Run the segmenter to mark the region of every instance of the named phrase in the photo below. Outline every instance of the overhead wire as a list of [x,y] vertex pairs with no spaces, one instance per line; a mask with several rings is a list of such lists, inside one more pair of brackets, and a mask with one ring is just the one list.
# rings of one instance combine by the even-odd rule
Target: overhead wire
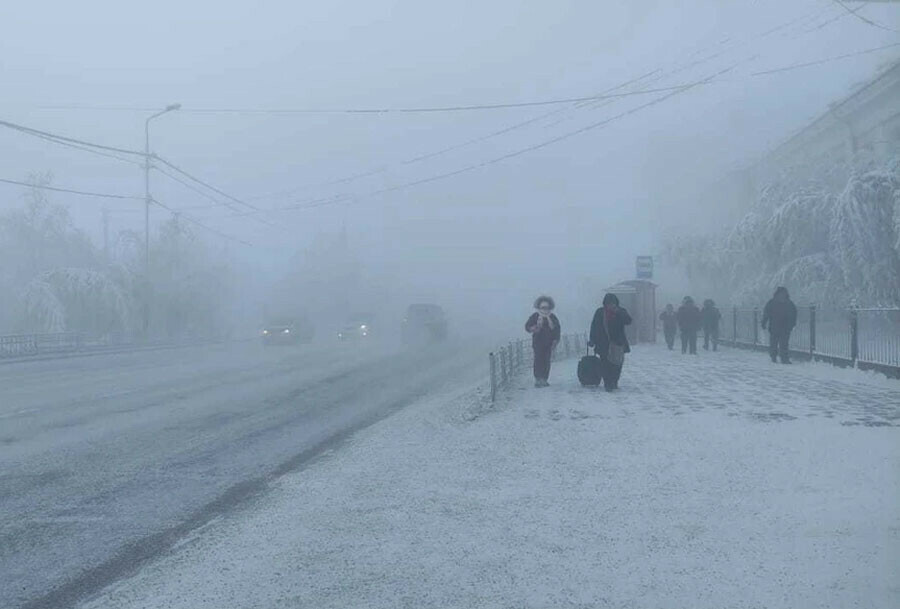
[[190,215],[185,213],[177,208],[170,207],[155,198],[151,198],[152,202],[162,208],[170,212],[180,218],[183,218],[189,222],[207,231],[224,239],[252,247],[253,244],[236,237],[227,234],[212,228]]
[[859,10],[865,5],[859,7],[856,9],[852,9],[845,4],[842,0],[832,0],[837,4],[842,7],[845,11],[859,20],[871,26],[887,31],[900,34],[900,30],[884,25],[867,18],[864,16],[859,14]]
[[[0,120],[0,126],[8,128],[49,142],[139,166],[145,164],[119,155],[124,154],[148,158],[145,152],[107,145],[62,135],[7,121]],[[188,178],[212,191],[237,203],[255,210],[259,208],[234,197],[191,174],[164,158],[152,154],[148,157],[162,163]],[[117,195],[105,193],[98,193],[30,184],[13,180],[1,180],[7,183],[35,187],[54,191],[93,197],[143,200],[144,197]],[[227,207],[233,211],[238,211],[231,203],[224,203],[194,187],[189,183],[151,164],[152,169],[204,196],[219,204]],[[256,221],[270,227],[277,226],[263,218],[255,218]]]
[[104,198],[126,200],[143,200],[145,197],[138,196],[124,195],[80,190],[46,185],[27,182],[9,179],[0,178],[0,182],[15,185],[38,189],[79,195],[100,198]]
[[[593,129],[644,108],[661,102],[688,89],[713,82],[718,75],[698,82],[613,95],[605,94],[560,100],[548,100],[537,102],[522,102],[514,104],[483,104],[467,106],[416,108],[344,109],[353,113],[415,112],[431,112],[452,111],[545,105],[552,103],[569,104],[593,104],[600,100],[654,92],[669,92],[662,97],[605,120],[519,150],[463,168],[371,192],[367,196],[389,192],[449,177],[539,149],[588,130]],[[345,202],[354,196],[344,194],[307,201],[303,204],[265,210],[236,198],[195,177],[161,157],[152,156],[179,173],[214,192],[253,210],[240,215],[251,215],[288,209],[299,209]],[[430,158],[507,133],[517,128],[531,124],[558,112],[570,111],[565,107],[506,128],[432,153],[418,156],[401,164],[407,164]],[[870,53],[900,45],[899,43],[853,53],[754,73],[753,77],[822,64],[862,54]],[[343,183],[385,172],[385,168],[374,170],[331,181],[322,185]],[[809,18],[808,14],[760,34],[761,38]],[[681,71],[723,55],[721,51],[676,70]],[[135,151],[101,146],[105,149],[144,155]],[[72,138],[60,138],[68,141],[94,145]],[[0,120],[0,125],[7,126],[11,125]],[[205,112],[216,109],[197,109]],[[57,136],[29,129],[29,131]],[[229,112],[236,109],[221,109]],[[250,199],[264,198],[268,195]],[[306,113],[309,109],[299,110]],[[318,109],[317,111],[334,111]],[[727,40],[718,44],[726,44]]]
[[42,136],[46,139],[54,141],[71,143],[107,151],[144,157],[146,156],[146,152],[105,145],[60,135],[14,123],[8,121],[0,120],[0,126],[5,127],[33,135]]
[[156,172],[182,185],[188,189],[215,203],[205,208],[218,208],[225,207],[232,211],[240,211],[240,209],[230,202],[220,200],[208,192],[199,188],[192,183],[158,166],[150,167]]
[[[424,154],[399,162],[398,165],[407,165],[439,156],[474,144],[480,143],[541,121],[552,116],[571,111],[571,106],[547,112],[496,131],[429,153]],[[384,166],[377,169],[330,181],[252,197],[252,200],[287,196],[303,190],[350,182],[375,175],[386,173],[390,167]],[[642,76],[613,87],[593,96],[594,100],[573,104],[577,110],[586,106],[593,110],[607,105],[616,99],[606,94],[645,79],[661,70],[657,69]],[[754,40],[764,38],[804,21],[817,18],[827,11],[827,6],[809,12],[746,40],[738,46],[742,46]],[[670,77],[722,56],[726,51],[719,49],[712,53],[679,67],[671,69],[650,82],[657,82],[665,77]],[[726,39],[713,46],[720,47],[732,39]],[[707,49],[699,49],[692,54],[695,55],[703,52]],[[603,96],[607,98],[597,102]]]
[[679,90],[668,93],[649,102],[640,105],[605,119],[549,139],[479,163],[473,164],[454,170],[370,192],[363,195],[347,195],[342,199],[324,199],[318,202],[280,207],[270,211],[283,211],[321,207],[338,203],[351,204],[359,202],[363,198],[370,198],[378,195],[385,194],[444,179],[491,165],[541,149],[575,136],[607,125],[615,121],[665,101],[677,95],[702,85],[708,84],[721,75],[733,70],[735,66],[731,66],[707,77],[684,86]]
[[808,62],[793,64],[778,68],[751,73],[751,76],[759,76],[795,70],[797,69],[825,64],[840,60],[872,53],[900,46],[900,42],[898,42],[850,53]]
[[[566,105],[579,102],[594,101],[612,98],[648,95],[676,90],[680,85],[674,85],[669,87],[646,89],[617,94],[613,93],[533,101],[497,103],[482,103],[444,106],[395,107],[355,108],[254,108],[200,107],[196,108],[182,107],[179,113],[208,114],[244,114],[267,115],[314,114],[399,114],[444,113],[536,107],[551,105]],[[99,109],[112,110],[116,107],[107,108],[78,106],[78,107],[53,105],[40,107],[44,109]],[[143,109],[119,107],[123,110],[145,111]]]
[[107,158],[111,158],[121,162],[143,167],[143,162],[125,157],[120,154],[107,152],[102,150],[94,149],[85,145],[73,143],[45,135],[36,133],[27,133],[25,134],[56,144]]
[[[399,162],[398,165],[408,165],[420,162],[494,138],[535,123],[541,120],[568,110],[568,108],[562,108],[543,113],[535,117],[511,125],[499,130],[428,153],[419,155]],[[382,167],[377,169],[330,181],[296,188],[271,194],[254,197],[256,199],[280,197],[290,195],[302,190],[352,182],[367,177],[387,172],[390,167]],[[647,74],[615,86],[605,91],[614,91],[644,79],[648,75]]]
[[[265,211],[257,206],[240,199],[218,188],[188,172],[166,158],[156,155],[152,155],[153,159],[158,161],[184,177],[237,204],[248,208],[255,211]],[[256,218],[257,221],[269,227],[278,227],[278,225],[274,224],[263,218]],[[234,211],[232,205],[225,205]],[[183,184],[185,183],[180,180],[176,180]]]

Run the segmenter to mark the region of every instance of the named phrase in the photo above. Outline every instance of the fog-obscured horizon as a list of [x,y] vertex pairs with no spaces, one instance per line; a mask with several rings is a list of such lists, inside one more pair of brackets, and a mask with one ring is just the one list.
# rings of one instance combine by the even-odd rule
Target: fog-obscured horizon
[[[0,34],[0,67],[4,80],[0,119],[64,136],[143,151],[145,118],[173,102],[183,106],[151,124],[151,150],[250,206],[217,204],[229,199],[208,191],[203,196],[155,170],[151,176],[153,196],[217,231],[253,245],[227,241],[195,225],[189,232],[209,264],[227,267],[229,308],[247,327],[256,327],[275,298],[295,300],[314,317],[372,310],[394,321],[412,301],[442,304],[458,329],[492,324],[504,332],[522,323],[538,293],[554,295],[565,324],[582,324],[603,287],[634,276],[635,255],[661,255],[666,238],[730,226],[747,211],[720,186],[735,172],[744,170],[898,58],[896,48],[856,54],[898,42],[896,32],[871,27],[833,1],[810,1],[468,2],[367,1],[222,3],[160,1],[147,4],[104,2],[33,2],[4,6]],[[143,197],[142,167],[2,130],[0,178],[28,181],[35,175],[53,175],[49,186]],[[73,229],[82,230],[94,249],[81,267],[116,263],[142,269],[142,247],[120,236],[143,236],[143,201],[98,199],[44,190],[47,202],[68,207]],[[585,102],[459,111],[355,113],[344,110],[423,108],[528,103],[643,90],[655,92]],[[150,223],[156,261],[172,250],[161,239],[172,214],[155,205]],[[23,209],[29,189],[4,184],[0,186],[0,215]],[[898,27],[896,5],[866,5],[866,18]],[[25,329],[10,307],[0,333]],[[174,254],[158,277],[169,277],[185,264]],[[101,257],[104,205],[108,210],[108,251]],[[50,266],[34,263],[27,272],[48,273]],[[53,265],[74,259],[69,249]],[[9,284],[31,280],[24,271]],[[336,112],[267,112],[308,109]]]

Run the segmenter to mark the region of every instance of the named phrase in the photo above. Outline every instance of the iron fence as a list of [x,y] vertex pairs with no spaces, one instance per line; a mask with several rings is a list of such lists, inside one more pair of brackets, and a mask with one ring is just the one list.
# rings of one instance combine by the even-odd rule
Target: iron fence
[[40,354],[74,352],[83,348],[87,342],[83,334],[72,332],[63,332],[61,333],[31,334],[11,335],[0,336],[0,358],[9,358],[31,356]]
[[96,336],[78,332],[62,332],[7,335],[0,335],[0,361],[49,355],[78,354],[86,354],[102,352],[125,351],[166,347],[189,346],[222,341],[226,337],[183,337],[179,340],[139,340],[129,334],[115,333]]
[[[508,388],[516,376],[533,365],[533,351],[528,339],[519,339],[502,346],[489,353],[490,396],[492,402],[496,400],[496,396],[500,390]],[[567,334],[562,336],[560,342],[553,354],[552,361],[559,361],[580,355],[587,350],[587,334]]]
[[[791,355],[802,358],[829,361],[837,365],[879,370],[890,376],[900,378],[900,308],[831,308],[809,305],[798,307],[798,322],[790,336],[789,347]],[[719,342],[737,347],[768,350],[768,334],[761,330],[762,308],[731,307],[723,317]]]

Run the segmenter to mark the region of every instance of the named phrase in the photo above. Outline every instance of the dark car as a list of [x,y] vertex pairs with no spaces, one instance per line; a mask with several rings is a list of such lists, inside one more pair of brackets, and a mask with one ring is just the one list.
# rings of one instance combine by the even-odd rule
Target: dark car
[[344,318],[344,322],[339,328],[337,335],[338,339],[344,341],[350,341],[367,339],[372,337],[372,323],[375,316],[369,312],[356,312]]
[[265,325],[261,332],[262,341],[264,345],[272,345],[281,344],[285,345],[309,342],[313,338],[312,326],[301,321],[279,319]]
[[401,335],[405,343],[430,342],[444,340],[447,336],[447,319],[443,308],[438,305],[425,303],[410,305],[403,320]]
[[344,341],[359,340],[368,338],[371,332],[370,327],[366,322],[354,321],[345,324],[340,328],[337,334],[338,339]]

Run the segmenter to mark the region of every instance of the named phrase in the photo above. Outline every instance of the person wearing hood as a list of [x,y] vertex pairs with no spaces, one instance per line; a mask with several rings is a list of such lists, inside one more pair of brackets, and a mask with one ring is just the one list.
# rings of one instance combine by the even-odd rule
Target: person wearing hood
[[691,296],[686,296],[676,315],[681,337],[682,354],[697,354],[697,334],[701,325],[701,313]]
[[561,337],[561,329],[559,320],[552,312],[556,306],[554,300],[548,296],[539,296],[534,303],[535,312],[526,321],[525,330],[532,335],[532,344],[534,353],[533,370],[535,381],[535,387],[545,387],[549,386],[548,380],[550,371],[552,354]]
[[603,298],[602,307],[596,310],[591,324],[589,336],[589,346],[593,346],[596,354],[600,357],[602,367],[604,388],[610,392],[618,389],[618,385],[622,370],[626,353],[630,353],[630,347],[625,331],[625,326],[632,323],[632,318],[624,308],[620,307],[618,298],[615,294],[607,293]]
[[770,335],[769,354],[773,363],[777,363],[778,356],[783,364],[790,364],[789,347],[790,335],[797,322],[797,308],[790,298],[788,291],[785,287],[781,286],[776,288],[773,296],[764,307],[761,325],[764,330],[768,330]]
[[704,350],[709,350],[711,342],[713,351],[717,351],[717,347],[719,335],[719,326],[722,315],[712,299],[706,299],[701,312],[703,332],[704,334],[704,342],[703,346]]
[[660,318],[663,324],[663,330],[668,349],[673,351],[675,338],[677,331],[677,320],[673,305],[671,304],[667,304],[665,310],[661,313]]

